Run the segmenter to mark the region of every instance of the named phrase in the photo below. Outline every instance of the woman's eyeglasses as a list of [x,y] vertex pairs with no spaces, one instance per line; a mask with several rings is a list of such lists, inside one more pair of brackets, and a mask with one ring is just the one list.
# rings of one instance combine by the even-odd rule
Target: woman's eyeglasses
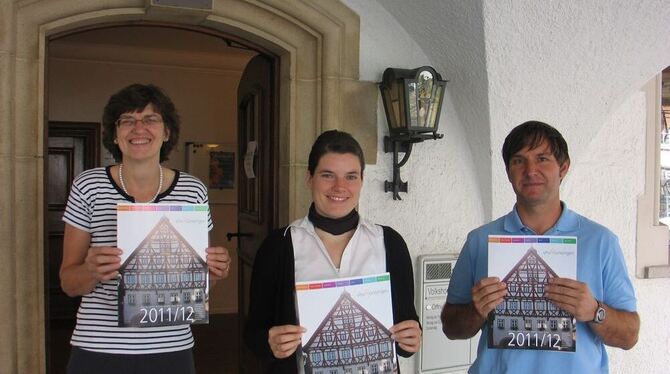
[[139,119],[129,115],[127,116],[122,116],[115,122],[117,127],[129,129],[134,127],[139,120],[145,127],[154,127],[159,125],[163,122],[162,118],[158,115],[147,115]]

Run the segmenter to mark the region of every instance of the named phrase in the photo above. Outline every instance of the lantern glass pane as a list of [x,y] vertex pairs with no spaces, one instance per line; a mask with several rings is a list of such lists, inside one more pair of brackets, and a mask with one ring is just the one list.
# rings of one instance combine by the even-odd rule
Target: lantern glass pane
[[436,122],[437,117],[442,95],[443,87],[439,85],[435,85],[434,92],[435,92],[431,101],[431,108],[430,115],[429,126],[436,129],[438,124]]
[[434,81],[433,74],[429,71],[423,71],[419,73],[418,86],[418,94],[419,98],[418,107],[418,126],[423,127],[430,127],[429,117],[432,104]]
[[407,84],[408,96],[408,102],[409,118],[410,122],[407,127],[418,127],[418,117],[419,106],[417,92],[417,82],[412,82]]
[[383,93],[382,97],[384,101],[386,111],[387,119],[389,121],[389,125],[392,129],[397,126],[397,114],[398,98],[393,96],[394,90],[387,88],[383,88]]

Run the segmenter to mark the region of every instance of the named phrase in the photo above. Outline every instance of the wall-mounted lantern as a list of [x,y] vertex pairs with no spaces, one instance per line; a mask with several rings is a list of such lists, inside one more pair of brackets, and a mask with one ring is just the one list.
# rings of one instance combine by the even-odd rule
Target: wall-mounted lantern
[[[385,181],[384,192],[393,192],[393,200],[400,200],[399,192],[408,192],[407,182],[403,182],[400,177],[400,169],[408,160],[414,143],[422,142],[427,139],[441,139],[444,134],[437,134],[439,119],[446,83],[432,67],[424,66],[412,70],[406,69],[387,68],[384,73],[380,88],[390,134],[384,137],[384,152],[393,152],[393,182]],[[400,162],[398,160],[398,153],[406,153]]]

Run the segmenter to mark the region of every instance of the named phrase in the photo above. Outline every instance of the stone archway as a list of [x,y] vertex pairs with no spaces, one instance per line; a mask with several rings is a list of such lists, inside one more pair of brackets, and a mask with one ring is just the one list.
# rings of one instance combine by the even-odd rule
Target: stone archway
[[61,0],[59,1],[4,2],[0,16],[0,95],[0,177],[4,186],[0,190],[0,251],[0,313],[0,336],[4,337],[0,350],[0,372],[17,373],[45,372],[43,252],[45,102],[44,88],[46,45],[49,36],[81,27],[137,21],[157,21],[181,25],[198,26],[239,36],[270,50],[280,58],[280,141],[279,160],[280,225],[304,213],[310,201],[303,182],[309,148],[317,135],[323,130],[336,128],[351,132],[362,142],[368,162],[375,163],[377,150],[376,118],[377,106],[377,89],[374,83],[358,81],[359,20],[357,15],[339,2],[324,0],[311,1],[301,0],[214,0],[210,11],[196,11],[180,8],[155,8],[137,0],[95,1]]

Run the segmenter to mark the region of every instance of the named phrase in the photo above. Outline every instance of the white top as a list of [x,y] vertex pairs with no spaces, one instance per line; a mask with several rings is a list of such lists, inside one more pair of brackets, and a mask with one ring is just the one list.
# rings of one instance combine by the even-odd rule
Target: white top
[[384,242],[383,228],[361,217],[354,233],[344,250],[341,260],[339,269],[335,267],[323,243],[316,233],[314,226],[307,216],[291,223],[290,228],[294,251],[295,271],[295,281],[299,282],[377,274],[386,272],[386,254]]

